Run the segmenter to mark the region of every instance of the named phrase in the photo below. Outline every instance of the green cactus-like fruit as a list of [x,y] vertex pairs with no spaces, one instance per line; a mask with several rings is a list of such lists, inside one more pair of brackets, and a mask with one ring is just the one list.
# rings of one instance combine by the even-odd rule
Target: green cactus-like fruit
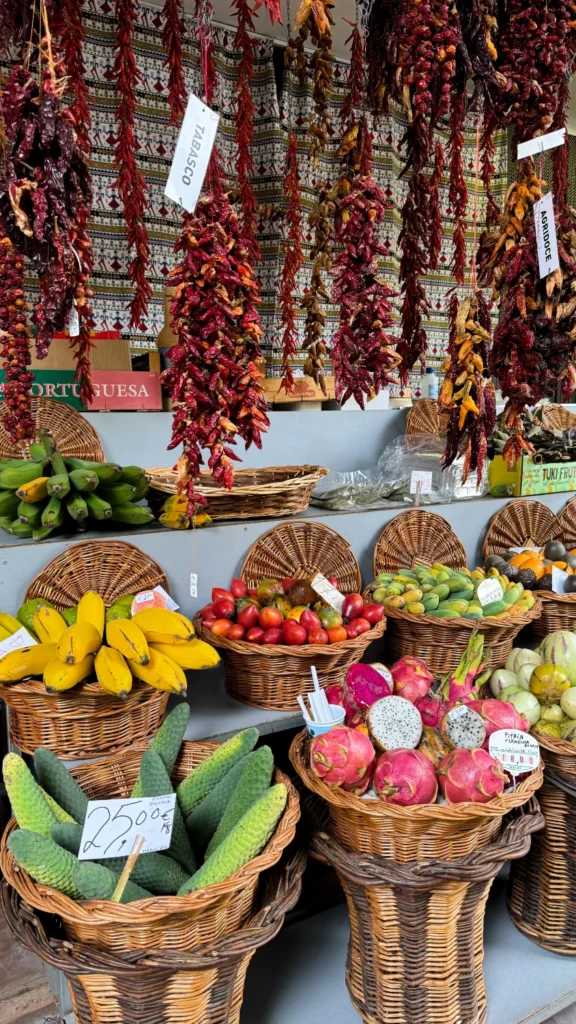
[[229,834],[259,797],[270,787],[274,765],[272,750],[267,746],[263,746],[253,753],[245,767],[235,789],[206,851],[206,858],[210,857],[217,848]]
[[[88,861],[78,861],[73,872],[73,880],[76,887],[81,891],[83,899],[110,900],[116,888],[118,881],[118,876],[106,866]],[[150,898],[152,894],[129,879],[118,902],[125,904],[148,898]]]
[[[154,797],[169,794],[174,792],[167,770],[158,752],[150,748],[142,757],[140,776],[144,797]],[[171,841],[169,849],[170,855],[188,871],[192,874],[196,867],[195,859],[185,826],[183,817],[177,802],[175,806]]]
[[73,871],[78,862],[75,856],[63,849],[50,839],[31,831],[19,829],[11,834],[8,839],[8,847],[17,863],[38,883],[49,886],[75,899],[82,899],[82,893],[73,881]]
[[60,760],[48,749],[40,747],[34,753],[34,764],[39,783],[76,822],[80,824],[84,822],[89,800],[79,784],[68,771]]
[[2,772],[7,794],[11,804],[13,813],[20,828],[39,833],[49,839],[52,825],[58,820],[49,806],[40,787],[39,787],[23,759],[15,753],[9,753],[3,758]]
[[[169,713],[152,742],[151,748],[160,755],[169,776],[171,775],[183,741],[186,728],[190,715],[190,706],[184,701],[179,704]],[[133,797],[143,796],[141,785],[141,781],[139,776],[132,793]]]
[[216,830],[249,759],[253,758],[257,752],[252,751],[233,766],[230,770],[186,819],[186,827],[195,852],[199,855],[203,855],[209,842]]
[[258,729],[252,727],[241,732],[225,742],[195,768],[179,786],[177,790],[178,802],[183,814],[187,818],[213,788],[237,762],[254,748],[259,737]]

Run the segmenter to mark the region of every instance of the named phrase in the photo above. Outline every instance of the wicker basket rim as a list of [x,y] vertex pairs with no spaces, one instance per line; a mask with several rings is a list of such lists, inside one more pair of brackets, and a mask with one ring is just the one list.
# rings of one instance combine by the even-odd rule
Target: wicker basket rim
[[256,552],[261,548],[266,549],[268,539],[287,530],[297,532],[301,530],[311,532],[317,531],[319,535],[329,536],[334,539],[334,543],[340,546],[348,561],[348,570],[355,578],[355,592],[360,590],[362,583],[361,573],[359,564],[353,552],[351,543],[336,530],[324,523],[313,520],[296,520],[281,523],[264,532],[251,546],[245,558],[240,571],[240,579],[246,579],[246,567],[250,566]]
[[[318,465],[306,464],[299,466],[278,466],[249,469],[239,469],[235,471],[235,482],[232,494],[236,496],[265,493],[270,489],[277,490],[281,485],[283,490],[316,482],[328,473],[328,469]],[[152,467],[144,471],[152,487],[161,489],[175,486],[162,478],[166,476],[172,476],[176,479],[176,472],[170,469],[162,467]],[[228,496],[229,492],[222,492],[214,485],[205,486],[200,481],[196,487],[197,491],[211,497],[220,495]],[[268,474],[270,479],[248,484],[242,484],[242,478],[254,474],[264,475]],[[201,476],[211,479],[212,475],[210,470],[201,470]]]
[[557,594],[551,591],[538,591],[538,595],[541,600],[550,602],[567,603],[567,604],[576,603],[576,593],[568,594]]
[[564,739],[539,734],[531,731],[531,734],[545,750],[555,754],[572,757],[576,759],[576,745]]
[[460,629],[465,628],[471,631],[479,628],[484,624],[505,630],[512,625],[525,625],[541,615],[541,605],[537,597],[534,607],[530,611],[502,619],[488,616],[478,620],[470,620],[458,617],[439,619],[427,615],[417,616],[399,609],[385,607],[385,617],[395,618],[412,623],[424,622],[425,624],[441,630],[446,626],[452,629]]
[[[398,530],[409,531],[412,523],[425,519],[437,521],[437,529],[445,536],[450,536],[455,546],[462,554],[463,564],[466,564],[466,553],[463,545],[449,522],[437,513],[428,509],[418,508],[412,508],[400,512],[385,524],[376,542],[373,555],[373,570],[374,576],[386,571],[382,548],[387,540],[388,534],[397,532]],[[428,565],[432,564],[422,555],[422,565]]]
[[[8,704],[11,694],[24,697],[34,695],[41,696],[56,703],[63,698],[69,701],[76,699],[82,700],[86,695],[99,701],[108,700],[111,704],[115,700],[119,710],[126,707],[126,700],[122,700],[96,686],[94,679],[92,682],[86,681],[76,685],[72,690],[60,693],[48,694],[42,679],[31,678],[14,683],[0,683],[0,698]],[[151,687],[134,677],[132,687],[128,695],[127,700],[131,697],[142,697],[148,695]],[[90,687],[90,692],[85,694],[86,687]],[[91,712],[95,715],[99,712]]]
[[398,822],[404,822],[416,818],[432,822],[450,818],[461,821],[471,818],[483,817],[488,818],[501,816],[520,806],[541,787],[543,780],[543,770],[541,765],[513,791],[484,803],[468,802],[451,805],[427,804],[408,807],[395,806],[378,800],[366,799],[327,785],[310,771],[304,760],[303,754],[308,736],[305,728],[294,737],[290,749],[290,759],[293,766],[308,789],[336,807],[362,813],[371,818],[390,818]]
[[[559,529],[558,518],[547,505],[535,499],[528,500],[524,497],[517,497],[506,503],[489,521],[482,547],[482,557],[497,553],[494,544],[494,534],[498,529],[498,522],[507,520],[514,508],[521,508],[524,513],[531,513],[544,515],[551,525],[555,523],[554,530]],[[521,541],[528,539],[516,537]],[[539,543],[535,537],[531,538]]]
[[[5,878],[27,902],[39,909],[56,914],[79,925],[150,924],[153,920],[171,915],[206,909],[221,899],[247,887],[262,871],[278,862],[283,851],[292,841],[300,815],[298,794],[289,777],[275,767],[275,781],[286,784],[288,795],[285,809],[274,834],[260,855],[239,869],[225,881],[205,887],[184,896],[157,896],[127,904],[94,900],[78,901],[50,887],[37,883],[17,865],[7,846],[8,835],[18,827],[15,819],[11,818],[3,834],[0,845],[0,868]],[[111,757],[99,759],[88,766],[92,771],[95,764],[114,764],[121,758],[123,764],[130,755],[139,758],[149,745],[138,745]],[[208,754],[221,745],[216,743],[198,743]],[[82,766],[72,769],[72,773],[80,780],[87,769]],[[24,875],[28,883],[25,890],[17,883],[20,874]],[[196,745],[192,743],[184,743],[182,749]]]
[[198,634],[201,638],[216,647],[220,647],[238,654],[257,654],[266,657],[276,657],[284,655],[295,655],[299,657],[308,657],[345,652],[356,647],[361,647],[372,641],[381,637],[386,627],[386,616],[369,631],[355,638],[349,639],[332,644],[322,645],[306,644],[302,646],[276,645],[263,645],[255,644],[244,641],[232,641],[224,636],[216,636],[202,626],[202,618],[198,612],[193,621]]
[[112,544],[116,548],[120,547],[135,552],[152,567],[156,570],[164,588],[169,593],[169,582],[166,575],[159,564],[149,555],[134,544],[127,541],[109,538],[111,539],[94,540],[74,542],[70,544],[47,562],[30,583],[25,594],[25,601],[33,597],[38,586],[38,581],[48,572],[53,570],[55,566],[60,570],[63,564],[76,559],[78,553],[90,548],[94,549],[104,555],[107,546]]

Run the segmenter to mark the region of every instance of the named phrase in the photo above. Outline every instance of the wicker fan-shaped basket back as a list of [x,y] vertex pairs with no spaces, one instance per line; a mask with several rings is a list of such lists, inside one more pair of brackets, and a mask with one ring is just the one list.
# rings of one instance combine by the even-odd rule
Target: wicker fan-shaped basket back
[[435,561],[454,568],[466,566],[466,556],[465,549],[447,521],[435,513],[418,509],[413,509],[395,516],[384,528],[376,545],[373,559],[374,575],[384,572],[394,572],[402,568],[411,568],[418,565],[432,565]]
[[[32,397],[32,413],[37,429],[41,427],[50,431],[57,447],[65,458],[80,458],[90,461],[105,462],[105,457],[97,432],[85,418],[75,409],[65,403],[47,398],[38,398]],[[8,410],[6,402],[0,402],[0,458],[28,458],[30,439],[14,443],[5,429],[2,419]]]
[[70,545],[49,562],[34,579],[27,589],[26,600],[41,597],[51,601],[58,610],[74,606],[89,589],[99,593],[108,607],[120,596],[134,593],[160,585],[169,593],[168,580],[161,568],[152,558],[133,545],[122,541],[89,541]]
[[548,540],[562,537],[562,529],[556,515],[543,503],[520,498],[510,502],[493,517],[489,524],[482,550],[483,557],[492,554],[502,554],[511,547],[534,546],[544,546]]
[[318,571],[326,577],[334,577],[338,580],[339,588],[343,593],[359,592],[361,585],[361,576],[358,563],[347,541],[335,531],[319,523],[304,521],[279,525],[261,536],[250,549],[241,571],[241,577],[250,586],[256,586],[265,578],[312,578]]
[[576,548],[576,498],[572,498],[566,504],[557,517],[559,531],[558,535],[569,551]]
[[576,428],[576,414],[560,404],[551,404],[543,407],[542,412],[542,418],[544,426],[552,430],[557,430],[561,431]]
[[445,433],[447,429],[449,418],[448,414],[439,412],[438,403],[435,399],[422,398],[416,401],[409,410],[407,415],[405,432],[407,436],[415,434],[424,434],[441,435]]

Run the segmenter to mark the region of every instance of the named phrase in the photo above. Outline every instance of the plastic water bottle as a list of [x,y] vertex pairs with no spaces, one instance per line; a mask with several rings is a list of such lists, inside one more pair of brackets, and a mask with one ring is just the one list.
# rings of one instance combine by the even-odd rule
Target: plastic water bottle
[[424,387],[428,398],[438,400],[438,378],[434,367],[428,367],[426,370]]

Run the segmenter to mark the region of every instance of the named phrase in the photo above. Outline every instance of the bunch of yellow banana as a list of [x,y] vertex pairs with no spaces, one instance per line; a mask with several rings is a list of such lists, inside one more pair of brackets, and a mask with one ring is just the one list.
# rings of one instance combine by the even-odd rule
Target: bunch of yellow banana
[[[88,591],[74,610],[74,623],[69,625],[64,615],[47,603],[37,600],[32,617],[32,628],[40,643],[10,654],[0,660],[0,683],[16,682],[31,676],[43,675],[47,692],[63,692],[75,686],[94,673],[103,690],[124,699],[131,690],[133,677],[141,680],[158,689],[184,695],[186,691],[185,670],[200,670],[216,666],[220,660],[216,650],[196,637],[192,623],[180,613],[156,608],[140,611],[131,619],[127,607],[116,604],[116,617],[107,612],[102,596]],[[23,623],[10,616],[0,612],[0,640],[21,628]]]
[[212,524],[212,519],[208,514],[203,512],[195,514],[193,517],[189,518],[186,513],[188,502],[187,497],[177,494],[170,496],[163,505],[159,518],[159,522],[164,526],[171,529],[182,530],[190,528],[198,528]]

